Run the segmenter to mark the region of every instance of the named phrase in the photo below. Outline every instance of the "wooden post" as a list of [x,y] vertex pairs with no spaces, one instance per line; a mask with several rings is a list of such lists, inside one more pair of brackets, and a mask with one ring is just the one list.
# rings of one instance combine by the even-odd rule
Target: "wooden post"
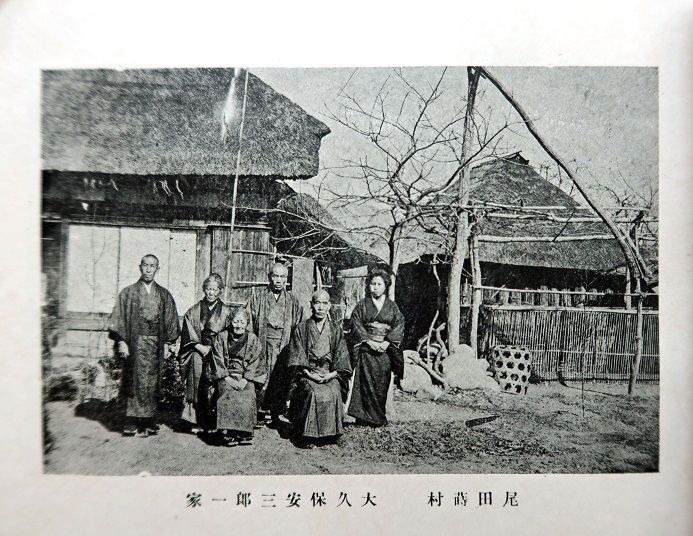
[[[469,222],[467,209],[463,208],[460,214],[455,235],[455,244],[449,273],[448,292],[448,345],[450,352],[455,352],[459,344],[461,306],[460,301],[460,292],[462,269],[467,254]],[[468,88],[460,160],[462,164],[458,188],[458,201],[462,207],[468,206],[471,183],[470,157],[473,153],[471,146],[472,142],[474,105],[480,74],[479,69],[472,67],[467,67]]]
[[625,286],[625,291],[624,300],[626,309],[631,309],[632,307],[631,295],[630,294],[632,291],[632,283],[633,281],[632,272],[628,266],[626,267]]
[[[539,305],[542,306],[548,306],[549,304],[549,294],[545,293],[539,293]],[[545,285],[541,285],[540,288],[542,290],[548,291],[548,287]]]
[[[631,370],[628,391],[629,397],[634,394],[637,378],[639,371],[643,347],[643,306],[642,283],[642,279],[634,274],[635,289],[636,297],[636,348]],[[639,242],[638,225],[636,224],[632,230],[631,237],[635,248],[635,252],[639,255]]]
[[472,302],[470,336],[470,345],[477,358],[479,358],[477,344],[480,305],[482,296],[482,289],[477,288],[481,286],[481,274],[478,245],[478,241],[476,235],[472,233],[471,240],[471,262],[473,287]]
[[583,307],[590,304],[589,299],[584,293],[586,292],[585,287],[577,287],[574,291],[582,293],[574,295],[573,300],[573,306],[578,307]]
[[242,146],[244,125],[247,101],[248,81],[248,72],[246,69],[243,100],[238,139],[238,146],[235,175],[232,188],[232,203],[230,221],[230,229],[225,276],[224,301],[228,301],[229,288],[233,288],[232,265],[233,239],[236,216],[236,205]]
[[561,296],[558,292],[557,288],[553,287],[552,290],[551,288],[552,292],[550,295],[549,302],[551,306],[557,306],[561,305]]
[[642,357],[643,343],[643,298],[641,294],[641,283],[640,278],[635,278],[637,296],[635,297],[636,301],[636,347],[634,357],[632,363],[629,382],[628,391],[629,396],[633,396]]
[[522,304],[525,305],[534,305],[534,293],[527,287],[525,287],[525,292],[523,292],[522,297]]

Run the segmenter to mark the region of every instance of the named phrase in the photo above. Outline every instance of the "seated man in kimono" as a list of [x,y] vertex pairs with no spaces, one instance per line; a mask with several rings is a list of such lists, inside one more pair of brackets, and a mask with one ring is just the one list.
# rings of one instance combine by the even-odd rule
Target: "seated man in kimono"
[[341,326],[329,320],[330,296],[325,290],[318,290],[311,298],[312,317],[301,322],[293,329],[289,346],[288,365],[293,375],[295,384],[291,397],[290,412],[294,435],[294,444],[301,448],[312,448],[317,443],[336,440],[343,432],[344,404],[348,393],[349,381],[352,371],[347,348],[345,343]]

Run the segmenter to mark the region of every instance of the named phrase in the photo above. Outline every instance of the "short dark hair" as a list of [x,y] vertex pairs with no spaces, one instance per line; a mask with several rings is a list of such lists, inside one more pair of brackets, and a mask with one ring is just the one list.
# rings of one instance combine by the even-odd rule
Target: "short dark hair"
[[203,290],[207,285],[207,284],[212,282],[217,283],[218,286],[220,290],[224,288],[224,284],[223,279],[219,274],[215,273],[211,273],[204,281],[202,286]]
[[140,262],[140,266],[143,263],[146,258],[153,258],[156,262],[158,267],[159,265],[160,267],[160,262],[158,258],[155,255],[151,254],[147,254],[143,256]]
[[376,265],[370,269],[367,275],[366,280],[366,288],[368,288],[372,280],[376,277],[382,278],[386,287],[386,290],[389,290],[392,282],[391,277],[391,273],[388,267],[381,265]]
[[276,262],[273,262],[269,269],[268,273],[268,277],[270,277],[273,272],[275,268],[280,267],[284,268],[287,272],[287,276],[288,274],[288,267],[286,263],[284,262],[278,261],[274,261]]

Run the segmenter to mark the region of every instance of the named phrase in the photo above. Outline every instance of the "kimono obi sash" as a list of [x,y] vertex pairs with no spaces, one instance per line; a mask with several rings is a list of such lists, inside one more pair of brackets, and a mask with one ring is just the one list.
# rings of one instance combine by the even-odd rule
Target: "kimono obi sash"
[[138,319],[137,333],[141,335],[148,336],[158,336],[160,331],[159,320],[149,322],[142,318]]
[[386,335],[390,332],[392,328],[389,324],[374,321],[368,323],[364,326],[368,332],[371,340],[378,342],[384,342]]
[[277,340],[281,340],[283,336],[283,331],[284,333],[283,327],[279,327],[279,328],[268,324],[267,329],[267,338],[270,339]]

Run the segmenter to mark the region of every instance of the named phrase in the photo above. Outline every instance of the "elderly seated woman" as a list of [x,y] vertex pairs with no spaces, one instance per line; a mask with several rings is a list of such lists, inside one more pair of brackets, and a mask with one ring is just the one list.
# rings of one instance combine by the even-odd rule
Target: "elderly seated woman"
[[208,433],[216,432],[216,439],[230,446],[252,443],[254,425],[256,421],[256,387],[261,386],[267,377],[262,346],[255,335],[247,331],[248,315],[243,309],[229,307],[218,298],[224,284],[219,274],[212,274],[204,283],[205,299],[191,308],[184,318],[182,340],[182,362],[183,376],[186,382],[186,408],[182,417]]

